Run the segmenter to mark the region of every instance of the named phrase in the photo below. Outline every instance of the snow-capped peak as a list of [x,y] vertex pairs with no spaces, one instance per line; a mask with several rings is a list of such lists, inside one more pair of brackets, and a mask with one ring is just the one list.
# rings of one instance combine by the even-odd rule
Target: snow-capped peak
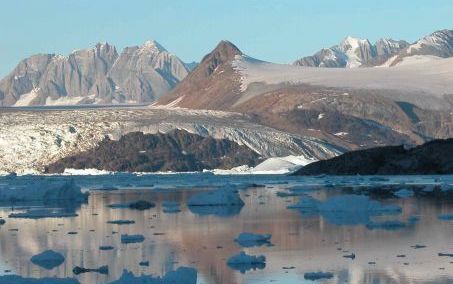
[[344,50],[348,50],[350,49],[354,50],[365,44],[369,44],[369,41],[366,39],[355,38],[351,36],[347,36],[340,44],[340,45]]
[[160,44],[157,41],[153,40],[148,40],[143,44],[142,49],[150,50],[156,52],[166,52],[167,50]]

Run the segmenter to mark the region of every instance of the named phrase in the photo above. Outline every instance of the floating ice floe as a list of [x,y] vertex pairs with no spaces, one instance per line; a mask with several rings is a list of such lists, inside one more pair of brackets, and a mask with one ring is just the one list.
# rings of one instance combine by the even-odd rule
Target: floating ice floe
[[142,200],[139,200],[137,201],[125,203],[117,203],[108,205],[109,208],[118,209],[126,208],[138,210],[146,210],[155,207],[155,205],[154,203]]
[[61,254],[52,250],[48,250],[36,255],[31,258],[31,262],[36,265],[44,268],[48,270],[50,270],[62,264],[65,260],[64,256]]
[[298,203],[287,206],[288,209],[299,209],[308,211],[312,211],[317,210],[318,206],[322,203],[320,201],[310,196],[304,196],[299,199]]
[[195,194],[196,195],[191,196],[187,203],[190,206],[243,206],[244,203],[239,195],[237,191],[227,188],[223,188],[215,190],[203,192]]
[[329,272],[306,272],[308,273],[304,273],[304,278],[305,280],[309,280],[314,281],[324,279],[330,279],[334,277],[333,273]]
[[35,176],[33,177],[21,177],[20,182],[16,183],[12,182],[7,185],[0,185],[0,201],[55,201],[60,200],[83,201],[87,200],[88,194],[86,193],[82,193],[81,188],[75,184],[74,180],[68,181],[45,179]]
[[113,174],[113,172],[109,171],[90,168],[88,169],[79,169],[65,168],[64,173],[63,171],[62,175],[85,175],[83,176],[92,175],[106,175]]
[[394,193],[395,196],[401,198],[405,198],[414,196],[414,192],[411,190],[406,189],[402,189],[400,190],[399,190],[395,192]]
[[405,228],[407,226],[406,223],[396,220],[390,220],[392,221],[375,222],[371,222],[366,225],[367,228],[371,230],[379,229],[386,230],[397,230]]
[[122,235],[121,236],[121,243],[125,244],[132,243],[140,243],[144,241],[145,239],[145,237],[144,236],[139,234],[135,235],[132,235],[124,234]]
[[265,256],[261,255],[258,256],[248,255],[243,251],[238,254],[231,257],[227,260],[227,265],[232,268],[236,270],[238,270],[242,273],[244,273],[249,270],[264,269],[266,260]]
[[139,201],[132,202],[129,204],[129,208],[131,209],[140,210],[146,210],[155,207],[155,205],[154,203],[143,200],[137,200]]
[[453,214],[440,214],[442,215],[438,215],[438,219],[444,221],[449,221],[453,220]]
[[197,214],[203,216],[210,215],[214,215],[220,217],[229,217],[234,216],[240,214],[241,211],[243,207],[243,205],[226,206],[218,205],[220,206],[188,206],[188,208],[192,213]]
[[250,247],[259,246],[267,244],[270,244],[271,234],[258,234],[246,232],[242,232],[244,233],[239,234],[237,238],[235,240],[240,246],[245,247]]
[[43,208],[41,209],[34,209],[23,212],[9,214],[8,218],[20,218],[33,219],[54,218],[63,218],[76,217],[79,215],[73,212],[65,212],[60,209],[49,209]]
[[170,271],[166,273],[163,277],[156,277],[149,275],[136,276],[131,272],[124,270],[122,275],[118,280],[108,283],[111,284],[139,284],[137,283],[146,284],[197,284],[197,272],[195,269],[187,267],[180,267],[174,271]]
[[16,275],[3,275],[5,276],[0,276],[0,283],[5,284],[80,284],[80,283],[77,279],[69,278],[26,278]]
[[105,265],[98,268],[93,268],[95,269],[89,268],[85,268],[77,266],[73,268],[73,273],[76,275],[92,272],[103,274],[105,275],[109,273],[109,270],[107,265]]
[[166,213],[177,213],[181,211],[179,202],[174,201],[164,201],[162,204],[163,208],[163,212]]
[[99,250],[105,251],[109,250],[113,250],[115,248],[112,246],[101,246],[100,245]]
[[438,253],[438,256],[445,257],[453,257],[453,253]]
[[401,214],[401,207],[394,205],[384,205],[378,201],[369,199],[369,197],[361,195],[341,195],[332,197],[323,202],[313,198],[307,197],[302,197],[298,203],[287,207],[291,209],[299,209],[302,213],[315,214],[319,214],[333,224],[342,225],[365,225],[371,222],[370,218],[374,216]]
[[133,224],[136,222],[132,220],[113,220],[111,221],[107,221],[108,224],[123,225]]

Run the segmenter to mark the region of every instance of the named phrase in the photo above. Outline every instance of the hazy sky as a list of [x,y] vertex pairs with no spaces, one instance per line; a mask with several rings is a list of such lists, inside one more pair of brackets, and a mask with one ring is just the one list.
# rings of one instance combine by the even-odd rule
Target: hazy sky
[[155,39],[170,51],[175,53],[185,61],[198,61],[222,39],[228,39],[237,45],[243,52],[259,59],[287,64],[302,56],[310,55],[321,48],[336,44],[348,35],[367,38],[373,41],[381,37],[388,37],[413,41],[438,29],[453,28],[453,0],[394,0],[390,1],[356,0],[249,0],[185,0],[103,0],[1,0],[0,21],[0,76],[6,75],[21,59],[36,53],[56,53],[65,55],[76,49],[91,47],[100,41],[106,41],[117,46],[119,52],[124,46],[138,45],[149,39]]

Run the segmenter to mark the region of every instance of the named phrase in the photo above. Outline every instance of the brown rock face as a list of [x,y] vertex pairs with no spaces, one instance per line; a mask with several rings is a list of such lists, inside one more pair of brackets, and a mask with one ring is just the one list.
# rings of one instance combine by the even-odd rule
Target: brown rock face
[[107,138],[95,148],[85,152],[64,158],[46,167],[46,173],[61,173],[66,168],[84,169],[93,168],[101,170],[115,171],[140,172],[173,171],[177,172],[198,171],[209,169],[221,168],[226,169],[245,164],[252,166],[261,160],[259,155],[247,147],[225,139],[215,139],[211,137],[204,137],[181,130],[175,130],[165,134],[145,134],[138,132],[126,134],[117,141],[113,141]]
[[183,107],[206,109],[227,109],[234,104],[240,92],[240,80],[239,76],[233,69],[231,64],[236,55],[242,55],[242,52],[234,45],[230,42],[226,41],[221,41],[213,51],[204,57],[199,65],[170,93],[158,100],[158,104],[163,105],[169,104],[178,99],[178,106]]

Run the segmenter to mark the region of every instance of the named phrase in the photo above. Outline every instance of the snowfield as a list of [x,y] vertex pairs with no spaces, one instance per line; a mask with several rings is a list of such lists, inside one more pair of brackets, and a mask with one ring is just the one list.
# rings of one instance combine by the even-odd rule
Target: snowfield
[[301,156],[310,161],[332,157],[341,153],[337,148],[316,138],[293,135],[254,123],[244,115],[236,113],[163,107],[106,107],[98,108],[72,107],[48,109],[42,108],[18,109],[5,108],[0,113],[0,173],[15,172],[20,174],[27,173],[41,173],[46,165],[64,157],[93,148],[108,135],[112,139],[119,139],[122,135],[136,131],[147,133],[167,132],[176,129],[181,129],[204,136],[209,135],[219,139],[228,139],[249,147],[264,157],[281,157],[290,155]]
[[[244,93],[250,84],[259,82],[271,85],[278,84],[310,84],[331,87],[370,90],[379,90],[392,91],[385,95],[393,99],[411,102],[423,108],[442,109],[451,108],[450,104],[442,97],[453,94],[453,58],[440,59],[431,56],[408,58],[404,59],[403,63],[390,68],[328,68],[306,67],[283,64],[276,64],[262,61],[245,56],[237,56],[232,64],[234,69],[241,75],[241,89]],[[240,100],[245,101],[246,96]]]

